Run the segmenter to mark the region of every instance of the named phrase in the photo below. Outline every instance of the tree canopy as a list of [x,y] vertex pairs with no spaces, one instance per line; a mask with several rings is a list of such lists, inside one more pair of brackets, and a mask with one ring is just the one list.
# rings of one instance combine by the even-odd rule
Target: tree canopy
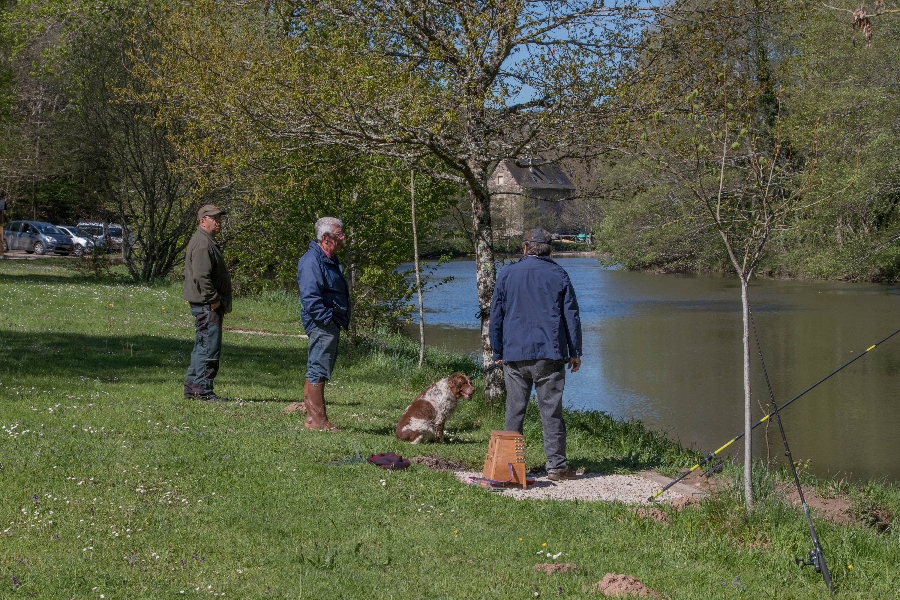
[[208,1],[173,7],[167,18],[162,70],[156,75],[157,87],[171,101],[172,117],[186,122],[187,148],[201,170],[206,156],[223,156],[234,166],[259,165],[262,159],[300,147],[312,156],[315,148],[338,148],[347,153],[374,154],[464,186],[471,202],[485,363],[490,360],[487,311],[495,279],[489,177],[500,160],[528,156],[560,158],[597,152],[604,126],[614,118],[613,92],[621,77],[642,18],[642,8],[629,2],[608,6],[601,0],[522,2],[517,0],[361,2],[330,0],[319,2],[252,2],[226,5]]
[[[258,218],[273,226],[296,203],[306,219],[322,211],[349,210],[351,196],[388,213],[402,209],[400,176],[411,168],[427,176],[442,201],[420,207],[420,225],[434,224],[450,203],[464,197],[470,223],[441,222],[463,231],[478,259],[480,306],[489,303],[494,275],[492,200],[487,180],[500,159],[585,160],[583,195],[569,210],[592,228],[609,260],[635,268],[684,271],[736,269],[721,241],[721,231],[748,220],[735,211],[713,225],[696,191],[715,182],[716,148],[725,148],[726,196],[749,198],[746,175],[762,173],[762,158],[781,169],[770,182],[788,196],[802,188],[804,200],[768,232],[757,270],[793,276],[893,280],[898,276],[895,143],[894,8],[876,6],[864,10],[875,30],[871,45],[853,25],[858,6],[842,3],[789,5],[777,0],[685,0],[662,5],[595,1],[351,2],[346,0],[171,3],[165,0],[130,3],[27,0],[4,4],[0,82],[0,168],[12,215],[68,222],[81,218],[123,219],[155,241],[134,250],[135,278],[157,278],[177,266],[187,215],[202,201],[234,203],[251,222]],[[240,258],[247,291],[289,280],[263,259],[268,250]],[[359,236],[368,218],[383,225],[372,211],[357,211]],[[729,85],[731,96],[719,107],[719,76]],[[270,255],[281,257],[303,244],[299,237]],[[159,220],[175,205],[180,218]]]

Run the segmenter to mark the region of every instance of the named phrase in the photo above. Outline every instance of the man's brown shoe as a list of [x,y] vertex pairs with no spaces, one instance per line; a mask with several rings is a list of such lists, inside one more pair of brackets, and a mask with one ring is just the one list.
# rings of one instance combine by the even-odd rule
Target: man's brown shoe
[[548,480],[552,481],[556,481],[573,480],[577,479],[577,474],[575,471],[567,468],[561,470],[549,471],[547,476]]

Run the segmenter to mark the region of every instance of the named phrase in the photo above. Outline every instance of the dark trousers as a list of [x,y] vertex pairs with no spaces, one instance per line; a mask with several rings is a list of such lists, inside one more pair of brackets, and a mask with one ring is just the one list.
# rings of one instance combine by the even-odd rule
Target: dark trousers
[[191,304],[191,313],[195,319],[196,338],[189,365],[184,382],[184,392],[185,396],[198,395],[207,395],[213,393],[213,382],[218,372],[221,348],[222,334],[222,323],[224,311],[221,306],[216,310],[212,310],[209,305],[197,305]]
[[566,427],[563,418],[562,400],[565,382],[565,360],[533,360],[504,362],[503,369],[507,393],[505,417],[505,426],[507,430],[523,433],[524,419],[532,388],[536,390],[542,425],[547,471],[557,471],[567,468],[566,449]]

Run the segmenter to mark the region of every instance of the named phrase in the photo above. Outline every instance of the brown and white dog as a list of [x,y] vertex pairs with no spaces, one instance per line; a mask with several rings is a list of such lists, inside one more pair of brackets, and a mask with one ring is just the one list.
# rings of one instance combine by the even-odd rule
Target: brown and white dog
[[406,409],[402,415],[396,429],[396,438],[416,444],[435,440],[443,442],[444,424],[456,408],[461,398],[470,399],[475,390],[470,379],[462,373],[455,373],[434,383],[424,390]]

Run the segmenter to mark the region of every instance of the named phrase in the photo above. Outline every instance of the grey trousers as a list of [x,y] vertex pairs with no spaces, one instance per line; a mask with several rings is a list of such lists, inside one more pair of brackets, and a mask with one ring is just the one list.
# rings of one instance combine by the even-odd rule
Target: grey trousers
[[533,386],[536,390],[543,429],[544,450],[547,461],[546,466],[548,471],[567,469],[566,450],[566,428],[562,411],[562,400],[565,383],[565,360],[535,360],[504,362],[503,369],[507,392],[505,418],[506,429],[523,433],[523,425],[527,405]]

